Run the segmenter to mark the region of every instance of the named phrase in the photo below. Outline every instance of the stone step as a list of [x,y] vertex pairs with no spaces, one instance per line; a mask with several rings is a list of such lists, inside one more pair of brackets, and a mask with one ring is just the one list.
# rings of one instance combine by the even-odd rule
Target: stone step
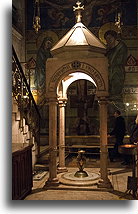
[[49,168],[49,164],[35,164],[34,169],[34,171],[38,171],[42,170],[43,171],[47,171]]
[[15,116],[15,120],[18,121],[20,121],[21,118],[20,111],[17,111]]
[[48,164],[49,162],[49,154],[45,154],[45,155],[39,157],[37,161],[38,164]]
[[49,139],[48,135],[40,133],[40,145],[43,146],[48,146],[49,144]]
[[13,113],[17,113],[18,111],[18,106],[16,101],[12,98],[12,111]]
[[[49,154],[45,154],[47,155],[44,155],[38,158],[37,163],[36,162],[35,166],[40,166],[44,167],[42,166],[46,167],[49,166]],[[59,163],[59,157],[57,157],[57,167]]]
[[46,146],[40,146],[40,157],[45,155],[49,153],[49,146],[45,145]]

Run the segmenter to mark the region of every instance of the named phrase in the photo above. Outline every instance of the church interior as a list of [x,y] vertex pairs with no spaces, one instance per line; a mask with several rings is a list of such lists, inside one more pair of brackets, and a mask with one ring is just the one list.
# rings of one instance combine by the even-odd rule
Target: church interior
[[[131,0],[91,0],[68,0],[12,0],[12,7],[12,200],[137,200],[137,157],[138,133],[135,140],[131,141],[134,122],[137,128],[138,96],[138,69],[137,46],[138,42],[137,33],[137,0]],[[119,135],[123,136],[121,143],[113,132],[116,120],[114,113],[119,111],[119,117],[123,118],[125,129],[124,135],[122,127],[119,131]],[[110,158],[115,148],[117,144],[117,151],[114,160]],[[129,164],[123,161],[129,159]]]

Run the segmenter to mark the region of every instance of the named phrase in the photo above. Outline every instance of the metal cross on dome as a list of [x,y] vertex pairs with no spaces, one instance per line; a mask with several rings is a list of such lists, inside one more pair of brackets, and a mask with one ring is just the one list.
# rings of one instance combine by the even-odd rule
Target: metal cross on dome
[[82,17],[81,13],[83,9],[84,11],[84,4],[83,6],[79,6],[81,5],[81,2],[77,1],[76,3],[77,7],[73,6],[73,11],[75,11],[76,16],[76,20],[77,24],[79,22],[81,22],[81,17]]

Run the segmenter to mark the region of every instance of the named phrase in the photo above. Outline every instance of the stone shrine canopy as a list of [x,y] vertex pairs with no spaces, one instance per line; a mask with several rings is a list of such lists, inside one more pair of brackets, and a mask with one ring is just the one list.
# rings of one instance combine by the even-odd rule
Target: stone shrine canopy
[[104,44],[102,44],[100,40],[91,32],[80,22],[78,23],[77,23],[68,31],[64,37],[60,39],[56,45],[50,50],[53,51],[60,48],[65,47],[67,47],[72,46],[70,47],[77,46],[90,46],[105,50],[105,48]]

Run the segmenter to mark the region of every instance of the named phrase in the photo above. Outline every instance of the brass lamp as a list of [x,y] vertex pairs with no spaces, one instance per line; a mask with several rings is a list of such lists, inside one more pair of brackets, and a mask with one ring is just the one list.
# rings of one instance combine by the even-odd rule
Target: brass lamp
[[39,0],[35,0],[34,11],[33,23],[33,27],[36,33],[38,33],[39,29],[41,28],[40,21],[40,11]]

